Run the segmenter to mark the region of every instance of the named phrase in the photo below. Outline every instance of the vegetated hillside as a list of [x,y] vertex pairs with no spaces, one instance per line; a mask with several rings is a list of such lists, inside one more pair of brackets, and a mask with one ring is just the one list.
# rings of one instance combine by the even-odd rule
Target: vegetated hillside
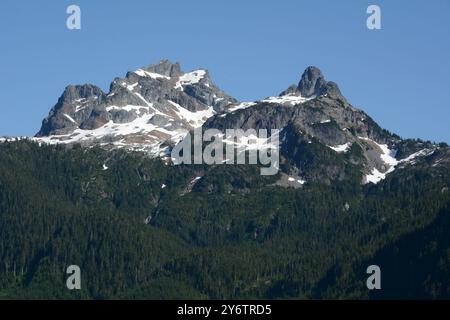
[[[450,173],[447,161],[436,165],[437,159],[448,157],[448,148],[441,148],[432,155],[404,168],[395,171],[377,184],[361,185],[361,172],[325,184],[312,182],[299,189],[276,185],[276,181],[289,170],[288,165],[276,176],[261,177],[256,166],[168,166],[158,159],[149,159],[138,153],[87,148],[41,145],[26,140],[0,143],[0,299],[19,298],[146,298],[271,298],[449,298],[448,273],[450,267],[448,226],[450,222]],[[374,293],[366,289],[366,267],[371,264],[381,265],[383,291]],[[66,287],[66,268],[74,263],[82,269],[82,290],[69,291]]]

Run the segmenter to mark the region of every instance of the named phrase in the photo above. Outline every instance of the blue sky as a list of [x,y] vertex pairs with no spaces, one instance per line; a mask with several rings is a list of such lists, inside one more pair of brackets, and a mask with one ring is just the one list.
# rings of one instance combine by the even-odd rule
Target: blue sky
[[[0,15],[0,71],[0,135],[35,135],[42,121],[68,84],[94,83],[106,91],[114,77],[165,58],[180,62],[185,71],[200,67],[208,69],[214,82],[226,92],[242,101],[254,100],[277,94],[293,83],[297,83],[303,70],[309,65],[317,65],[328,79],[338,83],[343,93],[353,105],[363,109],[383,127],[402,136],[450,142],[450,0],[420,1],[348,1],[316,0],[312,1],[278,0],[274,1],[202,0],[189,1],[161,0],[146,1],[56,0],[27,1],[13,0],[2,0]],[[82,14],[82,29],[69,31],[66,27],[66,7],[71,4],[80,5]],[[367,30],[366,25],[366,9],[370,3],[381,6],[382,30]]]

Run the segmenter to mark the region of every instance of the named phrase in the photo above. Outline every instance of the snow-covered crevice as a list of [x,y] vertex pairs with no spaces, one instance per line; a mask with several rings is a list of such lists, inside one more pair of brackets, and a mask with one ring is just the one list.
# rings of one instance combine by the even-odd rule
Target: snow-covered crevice
[[168,100],[169,103],[176,108],[175,112],[180,119],[184,120],[189,123],[192,127],[196,128],[202,126],[206,120],[213,116],[215,113],[214,109],[211,106],[207,109],[194,112],[188,110],[188,109],[184,108],[180,105],[170,100]]
[[395,168],[391,168],[387,171],[383,173],[378,170],[379,169],[373,168],[370,174],[367,174],[365,177],[365,183],[371,183],[376,184],[382,180],[383,180],[386,178],[387,174],[395,170],[393,169]]
[[385,144],[380,144],[373,140],[369,138],[365,137],[358,137],[359,139],[367,141],[377,146],[381,151],[380,158],[388,169],[384,172],[379,171],[377,168],[373,168],[370,174],[365,175],[364,183],[372,183],[376,184],[382,180],[386,178],[387,174],[388,174],[394,171],[398,161],[395,157],[397,151],[389,149],[389,147]]
[[377,146],[382,152],[380,156],[381,159],[386,165],[391,166],[395,166],[398,164],[398,160],[395,158],[397,151],[398,150],[393,150],[389,149],[388,145],[384,144],[380,144],[373,140],[369,138],[365,137],[357,137],[362,140],[368,141]]
[[331,146],[327,146],[336,152],[339,153],[346,153],[349,149],[351,147],[351,143],[347,142],[347,143],[341,145]]
[[129,85],[126,84],[126,88],[130,91],[133,91],[139,84],[137,81],[136,83]]
[[77,123],[72,117],[65,113],[63,113],[64,117],[66,117],[69,121],[73,123]]
[[393,172],[400,164],[414,164],[417,157],[421,157],[430,155],[434,153],[435,149],[426,148],[414,153],[407,157],[403,159],[396,159],[397,150],[392,150],[385,144],[380,144],[373,140],[369,138],[363,137],[357,137],[362,140],[369,141],[378,146],[381,151],[380,158],[388,168],[385,172],[380,172],[377,168],[373,168],[370,174],[365,176],[365,183],[372,183],[376,184],[382,180],[384,180],[388,174]]

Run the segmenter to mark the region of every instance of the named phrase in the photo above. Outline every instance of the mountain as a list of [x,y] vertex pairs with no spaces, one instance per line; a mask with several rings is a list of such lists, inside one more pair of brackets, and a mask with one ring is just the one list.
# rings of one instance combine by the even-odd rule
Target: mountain
[[[163,62],[128,73],[124,79],[114,79],[108,94],[93,85],[68,86],[34,138],[0,138],[0,299],[334,299],[449,299],[450,244],[447,230],[450,223],[450,150],[448,145],[402,138],[383,129],[364,112],[352,106],[334,82],[328,81],[317,67],[308,67],[301,76],[298,84],[292,85],[278,95],[251,102],[240,102],[226,94],[213,84],[206,69],[183,73],[178,63]],[[193,129],[279,129],[280,147],[279,171],[274,175],[262,176],[257,165],[202,164],[174,165],[168,155],[181,139]],[[82,270],[82,290],[66,290],[66,268],[77,264]],[[379,265],[383,290],[369,291],[366,286],[368,265]],[[247,151],[251,146],[249,141],[235,141]]]
[[40,131],[36,134],[37,140],[49,143],[80,143],[84,145],[95,145],[99,144],[112,148],[123,148],[144,151],[154,155],[164,154],[168,144],[174,144],[191,129],[202,125],[205,120],[221,110],[227,105],[236,101],[216,87],[210,79],[207,71],[201,69],[186,73],[182,72],[179,64],[164,60],[159,63],[126,74],[125,78],[117,78],[112,82],[108,93],[104,93],[100,88],[90,84],[73,86],[68,86],[43,122]]
[[405,140],[383,129],[363,111],[353,107],[342,95],[336,83],[325,80],[320,70],[315,67],[308,67],[304,72],[298,85],[293,85],[276,97],[270,97],[263,100],[250,103],[243,103],[227,108],[227,113],[208,119],[204,126],[208,128],[218,128],[223,130],[227,128],[260,129],[281,128],[281,150],[285,161],[293,165],[297,175],[303,176],[301,181],[328,182],[335,179],[342,180],[349,173],[362,172],[362,183],[377,183],[397,168],[403,167],[436,152],[440,147],[429,142]]
[[[285,176],[279,181],[280,185],[299,187],[298,181],[316,181],[329,183],[333,179],[341,180],[357,172],[362,172],[361,183],[377,183],[396,168],[406,166],[418,158],[432,155],[440,147],[430,143],[406,141],[384,130],[365,113],[349,104],[340,91],[337,84],[326,79],[317,67],[310,66],[304,71],[298,84],[290,86],[278,96],[251,102],[240,103],[216,87],[209,77],[208,71],[201,69],[183,73],[179,64],[164,60],[156,64],[128,73],[124,79],[117,78],[112,82],[108,93],[93,85],[68,86],[45,120],[36,136],[37,141],[48,143],[80,143],[87,146],[100,145],[108,149],[124,148],[130,150],[142,151],[152,156],[160,156],[166,159],[172,147],[177,143],[191,130],[198,127],[222,129],[281,129],[283,162],[292,164],[293,177]],[[325,153],[330,163],[323,164],[324,157],[307,156],[318,152]]]

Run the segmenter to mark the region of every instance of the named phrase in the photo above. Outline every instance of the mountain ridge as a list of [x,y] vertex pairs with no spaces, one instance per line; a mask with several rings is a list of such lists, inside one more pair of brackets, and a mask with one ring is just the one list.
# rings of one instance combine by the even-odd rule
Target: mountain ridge
[[[363,111],[352,106],[342,94],[337,84],[327,80],[318,67],[310,66],[305,69],[297,85],[292,85],[278,95],[251,102],[240,102],[225,93],[213,83],[206,69],[198,69],[183,73],[180,63],[162,59],[159,63],[128,72],[124,78],[115,78],[111,83],[108,92],[104,92],[97,86],[90,84],[67,86],[48,116],[43,120],[41,128],[33,139],[41,143],[60,144],[80,143],[85,146],[97,145],[107,149],[122,149],[143,152],[153,157],[160,157],[170,164],[170,150],[195,128],[236,129],[280,129],[282,141],[281,147],[283,160],[292,165],[298,181],[312,181],[329,183],[333,179],[343,179],[344,166],[363,173],[362,183],[378,183],[396,168],[412,162],[418,157],[427,157],[440,148],[435,144],[405,140],[383,129]],[[321,173],[310,173],[313,159],[307,159],[300,153],[309,154],[314,158],[313,143],[332,152],[318,151],[341,165],[329,163],[327,169]],[[294,183],[281,183],[288,186],[300,187]]]

